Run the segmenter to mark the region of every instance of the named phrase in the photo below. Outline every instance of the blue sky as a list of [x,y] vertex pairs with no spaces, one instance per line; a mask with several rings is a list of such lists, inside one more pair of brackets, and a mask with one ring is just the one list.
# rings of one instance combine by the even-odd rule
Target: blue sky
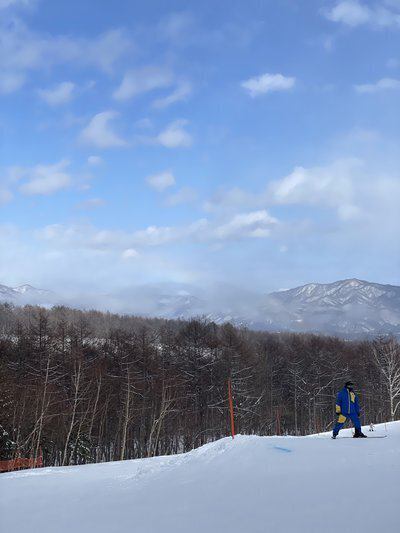
[[217,287],[221,283],[261,293],[314,281],[325,282],[354,276],[379,282],[399,283],[400,113],[400,1],[270,1],[128,1],[0,0],[0,282],[14,286],[26,282],[57,291],[121,293],[124,288],[161,283],[192,287]]

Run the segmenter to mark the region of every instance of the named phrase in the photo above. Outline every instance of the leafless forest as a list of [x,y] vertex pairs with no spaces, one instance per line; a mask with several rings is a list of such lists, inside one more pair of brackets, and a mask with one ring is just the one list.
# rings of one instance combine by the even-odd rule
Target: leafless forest
[[400,411],[400,348],[396,340],[388,338],[362,342],[312,335],[255,332],[236,328],[229,324],[219,326],[202,319],[186,322],[113,315],[92,311],[85,312],[59,307],[50,310],[29,306],[22,308],[2,304],[0,311],[0,459],[9,459],[17,456],[36,457],[42,453],[45,465],[65,465],[143,457],[181,452],[229,434],[227,382],[231,377],[234,399],[236,430],[240,433],[265,435],[280,434],[303,435],[332,429],[335,395],[346,379],[353,378],[360,393],[363,423],[378,422],[397,418]]

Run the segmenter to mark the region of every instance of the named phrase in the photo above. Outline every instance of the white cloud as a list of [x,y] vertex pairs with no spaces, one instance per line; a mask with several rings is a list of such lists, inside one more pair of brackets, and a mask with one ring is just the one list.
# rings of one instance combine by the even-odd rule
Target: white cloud
[[153,175],[147,177],[146,180],[149,186],[159,192],[162,192],[176,183],[173,175],[169,170],[164,172]]
[[99,198],[91,198],[79,203],[77,206],[78,209],[86,210],[97,209],[95,208],[101,207],[105,205],[105,201],[103,199]]
[[[183,266],[181,258],[175,256],[170,258],[163,250],[148,249],[145,254],[138,253],[135,258],[133,252],[125,254],[132,257],[123,257],[124,251],[135,248],[129,247],[106,250],[95,248],[66,246],[62,240],[45,240],[30,230],[19,230],[15,226],[0,226],[0,254],[2,261],[0,267],[0,278],[9,285],[15,286],[29,280],[34,286],[55,290],[54,304],[62,302],[72,307],[83,307],[142,314],[148,313],[154,316],[157,312],[157,302],[166,289],[165,285],[157,290],[147,284],[163,280],[184,282],[193,281],[193,270],[187,265]],[[15,266],[10,270],[10,264]],[[172,292],[177,287],[172,286]]]
[[34,2],[31,0],[0,0],[0,9],[6,9],[10,7],[23,6],[28,6],[32,4]]
[[230,220],[227,223],[217,226],[213,232],[216,238],[220,240],[230,239],[234,238],[235,239],[247,237],[254,238],[264,238],[269,236],[271,232],[271,228],[277,224],[277,219],[269,215],[269,213],[265,210],[261,210],[243,214],[237,214]]
[[10,167],[2,171],[0,177],[0,205],[8,203],[13,199],[14,195],[13,190],[16,184],[20,179],[24,171],[21,167],[13,166],[15,167]]
[[350,130],[348,134],[341,137],[346,145],[350,143],[352,146],[357,145],[362,145],[375,143],[379,142],[382,138],[381,133],[377,130],[366,128],[356,127]]
[[70,175],[66,172],[66,168],[71,164],[67,160],[63,160],[53,165],[38,165],[29,169],[25,169],[19,178],[26,181],[18,188],[24,195],[50,195],[62,189],[69,187],[72,181]]
[[12,200],[13,196],[12,192],[9,189],[2,185],[0,185],[0,205],[8,203]]
[[[90,121],[80,134],[79,138],[82,143],[90,145],[99,148],[125,147],[129,145],[128,141],[119,135],[112,126],[111,122],[119,116],[117,112],[109,110],[96,114]],[[165,129],[155,136],[145,135],[136,135],[131,144],[161,145],[168,148],[188,147],[192,145],[192,138],[185,128],[188,123],[187,120],[180,119],[168,124]]]
[[[236,188],[229,190],[221,190],[202,206],[216,217],[225,217],[230,214],[250,210],[271,209],[275,206],[279,206],[283,221],[275,229],[273,234],[290,240],[298,231],[310,238],[318,239],[324,235],[341,235],[343,242],[358,244],[360,238],[366,237],[368,233],[378,237],[385,234],[394,240],[394,229],[400,226],[400,212],[398,208],[398,198],[400,198],[400,176],[397,171],[398,166],[391,157],[380,156],[379,161],[368,153],[378,146],[385,146],[384,140],[367,135],[367,143],[355,143],[350,137],[346,138],[346,146],[358,147],[358,151],[366,152],[362,158],[340,158],[324,166],[307,168],[303,167],[295,167],[291,173],[281,179],[266,183],[265,188],[257,192]],[[237,215],[232,216],[228,229]],[[294,210],[292,206],[298,206],[300,210]],[[284,215],[289,213],[289,219]]]
[[248,92],[251,97],[254,97],[271,92],[289,90],[294,86],[296,81],[294,77],[287,77],[280,74],[272,74],[266,73],[257,77],[254,77],[242,82],[241,86]]
[[192,92],[192,86],[187,80],[177,79],[170,69],[163,67],[146,66],[140,69],[130,71],[125,74],[119,87],[113,92],[113,98],[119,101],[127,101],[140,95],[162,89],[173,88],[169,94],[158,98],[152,103],[153,107],[158,109],[165,108],[179,101],[186,100]]
[[265,210],[251,212],[237,214],[225,221],[210,221],[206,219],[199,219],[187,225],[179,227],[164,227],[150,226],[144,230],[136,231],[132,236],[132,240],[136,246],[158,246],[173,242],[180,242],[184,241],[193,242],[220,242],[232,240],[239,240],[249,238],[264,238],[269,237],[272,229],[279,222]]
[[169,207],[174,207],[178,205],[187,204],[191,203],[197,198],[197,194],[195,190],[189,187],[184,187],[179,190],[175,193],[169,195],[166,199],[165,204]]
[[59,248],[90,249],[108,251],[117,251],[122,254],[127,250],[164,246],[171,243],[182,242],[212,243],[251,238],[268,238],[272,229],[276,226],[278,221],[265,210],[258,211],[237,214],[224,221],[210,221],[206,219],[199,219],[182,226],[159,226],[151,225],[144,229],[131,232],[120,230],[100,230],[93,226],[55,224],[44,227],[36,232],[36,237],[44,241],[56,243]]
[[371,14],[370,9],[356,0],[346,0],[337,3],[332,9],[326,11],[326,17],[333,22],[340,22],[350,26],[357,26],[369,22]]
[[217,25],[205,25],[198,19],[198,15],[192,11],[187,10],[169,14],[161,20],[156,31],[155,39],[165,40],[170,45],[178,47],[202,46],[225,47],[237,48],[242,49],[255,42],[256,38],[264,31],[264,25],[262,20],[247,21],[244,25],[243,20],[234,17],[224,21]]
[[374,83],[358,85],[355,86],[355,90],[360,93],[367,93],[371,94],[384,91],[391,90],[400,90],[400,80],[391,78],[384,78]]
[[337,2],[332,8],[323,10],[323,13],[328,20],[346,25],[351,27],[355,27],[363,25],[369,25],[377,28],[400,27],[400,14],[397,10],[399,6],[392,3],[386,2],[387,7],[381,3],[370,6],[358,0],[343,0]]
[[133,46],[131,39],[127,36],[123,30],[117,29],[105,32],[91,39],[81,38],[74,38],[62,35],[53,35],[31,31],[18,19],[14,18],[10,20],[0,20],[0,70],[2,79],[15,80],[12,84],[8,80],[8,86],[16,90],[20,87],[30,71],[47,70],[59,65],[71,64],[74,68],[85,67],[91,67],[110,73],[123,55],[132,50]]
[[207,241],[210,237],[209,230],[210,225],[207,219],[200,219],[184,226],[150,226],[143,230],[136,231],[133,235],[133,239],[136,246],[158,246],[165,245],[169,243],[186,241],[193,242]]
[[285,205],[295,204],[310,205],[321,207],[326,206],[338,209],[346,209],[346,214],[350,214],[353,205],[356,200],[355,187],[355,177],[359,177],[360,171],[363,167],[363,162],[358,159],[351,158],[336,161],[331,165],[324,167],[316,167],[312,168],[296,167],[291,174],[275,182],[270,186],[269,191],[273,203]]
[[182,11],[184,12],[178,12],[172,13],[162,20],[159,26],[159,30],[163,37],[175,44],[181,44],[182,42],[193,29],[194,23],[194,19],[193,15],[189,12]]
[[228,213],[242,209],[262,208],[275,205],[291,205],[312,206],[316,208],[332,208],[341,220],[347,220],[358,217],[364,207],[364,203],[361,199],[365,176],[366,166],[363,160],[355,158],[344,158],[335,161],[328,166],[307,168],[297,167],[288,175],[278,180],[271,182],[260,192],[250,192],[236,187],[229,190],[221,190],[205,203],[203,207],[206,211],[216,213]]
[[102,164],[103,163],[103,159],[99,156],[98,156],[93,155],[88,157],[87,162],[90,166],[98,166]]
[[133,47],[131,41],[123,31],[118,29],[108,31],[92,39],[75,38],[59,35],[41,35],[30,31],[18,20],[11,25],[2,26],[0,33],[2,39],[0,43],[0,64],[3,68],[19,70],[38,70],[64,64],[71,64],[75,67],[85,67],[90,66],[107,72],[111,71],[118,60]]
[[331,52],[334,48],[334,44],[335,40],[334,36],[330,35],[329,35],[322,37],[322,45],[324,49],[328,52]]
[[153,128],[153,124],[151,120],[147,117],[146,117],[136,121],[134,124],[135,127],[142,130],[148,130]]
[[[381,231],[392,231],[390,225],[397,227],[400,221],[397,200],[400,196],[400,181],[399,176],[391,173],[387,174],[383,169],[373,166],[365,160],[353,158],[336,160],[328,166],[308,168],[298,167],[289,175],[282,179],[275,182],[268,188],[266,197],[272,203],[280,205],[290,205],[311,206],[317,209],[323,209],[326,215],[328,207],[335,212],[338,220],[344,223],[352,222],[345,227],[354,226],[354,232],[361,232],[372,231],[377,234]],[[363,223],[362,231],[356,222]]]
[[123,259],[132,259],[138,257],[139,253],[134,249],[132,248],[128,248],[123,251],[122,254],[121,253]]
[[[132,237],[134,243],[138,246],[158,246],[180,240],[185,236],[185,230],[181,228],[164,226],[165,227],[150,226],[145,229],[136,231]],[[187,231],[189,231],[188,227]]]
[[153,107],[160,109],[165,108],[179,101],[183,101],[187,99],[190,95],[192,91],[192,87],[190,83],[186,81],[181,81],[173,91],[168,95],[164,97],[157,99],[153,102]]
[[84,49],[78,52],[84,57],[76,58],[76,61],[83,64],[92,65],[108,73],[112,71],[115,65],[120,59],[120,58],[133,50],[134,46],[131,39],[125,31],[120,29],[109,30],[101,34],[93,40],[86,40],[76,43],[80,46]]
[[150,247],[163,245],[172,242],[184,239],[193,234],[198,227],[199,223],[197,222],[184,227],[150,226],[142,230],[138,230],[133,232],[128,232],[120,230],[100,230],[92,226],[71,225],[73,226],[57,224],[50,225],[38,230],[36,234],[38,238],[51,242],[55,242],[63,247],[68,247],[78,249],[118,250],[122,253],[126,249],[136,249],[136,247]]
[[112,111],[105,111],[95,115],[90,121],[88,125],[83,129],[80,135],[80,139],[83,143],[94,146],[98,148],[103,148],[122,147],[127,145],[127,142],[115,132],[110,123],[112,121],[120,115],[116,112]]
[[253,194],[238,187],[233,188],[228,190],[222,189],[216,192],[211,198],[204,202],[203,209],[208,212],[214,212],[229,211],[246,208],[258,207],[265,204],[264,194]]
[[18,90],[24,85],[25,81],[25,75],[19,72],[9,72],[5,71],[5,72],[0,73],[0,94],[9,94]]
[[75,84],[71,82],[63,82],[51,88],[47,89],[39,89],[38,93],[41,99],[51,106],[56,106],[60,105],[65,104],[72,100],[75,88]]
[[397,58],[389,58],[387,61],[386,66],[391,69],[395,69],[400,68],[400,60]]
[[135,97],[141,94],[149,92],[154,90],[168,87],[172,85],[173,81],[173,75],[168,69],[156,67],[146,67],[126,73],[120,85],[113,95],[116,100],[125,101]]
[[361,208],[355,205],[349,204],[345,204],[343,205],[339,205],[337,209],[338,215],[339,218],[344,221],[350,221],[355,219],[362,215],[362,212]]
[[188,121],[184,120],[178,120],[169,124],[166,129],[161,132],[156,139],[159,144],[168,148],[187,147],[191,146],[192,142],[192,136],[183,128],[187,125]]

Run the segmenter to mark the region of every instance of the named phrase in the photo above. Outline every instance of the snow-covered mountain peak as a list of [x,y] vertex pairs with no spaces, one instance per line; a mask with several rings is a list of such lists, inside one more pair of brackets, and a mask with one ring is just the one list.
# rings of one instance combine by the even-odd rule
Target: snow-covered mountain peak
[[285,298],[289,297],[291,298],[321,300],[326,298],[330,301],[337,300],[337,303],[344,304],[344,299],[353,298],[361,294],[364,299],[373,299],[386,294],[396,293],[400,291],[400,287],[378,284],[353,278],[354,279],[347,279],[325,284],[319,283],[312,283],[292,289],[277,292],[272,294]]
[[42,291],[41,289],[37,289],[31,285],[27,284],[23,284],[12,289],[16,292],[22,294],[27,294],[25,293],[31,292]]
[[355,278],[324,284],[312,283],[286,291],[276,292],[267,296],[264,306],[265,317],[279,328],[294,330],[337,333],[342,335],[379,334],[389,333],[400,334],[400,287],[396,286],[373,283]]
[[0,301],[5,301],[17,303],[36,303],[45,305],[51,294],[51,291],[36,288],[29,284],[23,284],[16,287],[11,287],[4,285],[0,285]]

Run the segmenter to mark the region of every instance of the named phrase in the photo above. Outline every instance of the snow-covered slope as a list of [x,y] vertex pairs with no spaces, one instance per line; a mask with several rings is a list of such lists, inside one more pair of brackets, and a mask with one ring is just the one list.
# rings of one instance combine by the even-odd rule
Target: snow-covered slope
[[[273,437],[239,436],[233,441],[227,438],[182,455],[75,467],[51,468],[0,475],[0,531],[6,533],[264,533],[334,533],[374,532],[397,533],[400,529],[398,512],[400,467],[400,423],[387,424],[388,439],[359,439],[343,438],[333,441],[326,435],[310,437]],[[385,426],[378,426],[374,434],[385,434]]]

